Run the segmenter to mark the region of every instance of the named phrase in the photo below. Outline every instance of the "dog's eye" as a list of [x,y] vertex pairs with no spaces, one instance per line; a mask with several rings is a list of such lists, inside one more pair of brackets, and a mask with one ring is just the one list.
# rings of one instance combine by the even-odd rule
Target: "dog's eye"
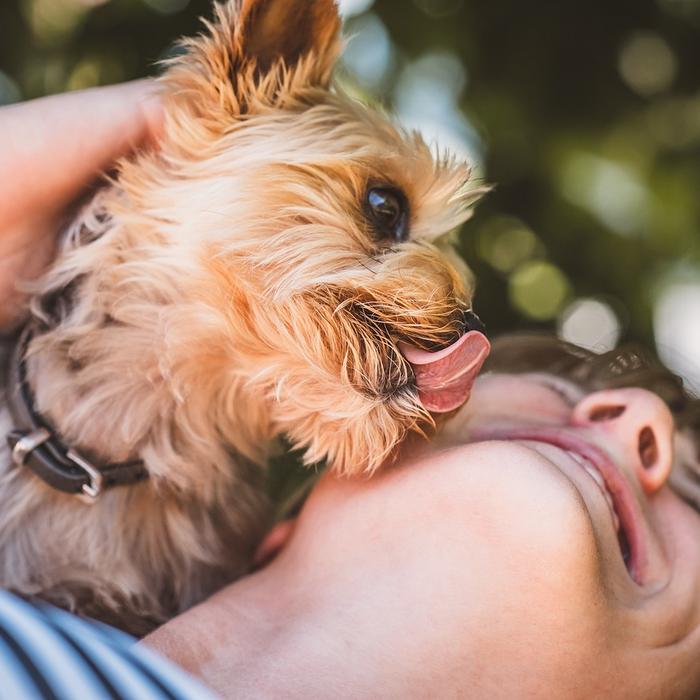
[[377,187],[368,190],[366,198],[366,208],[368,215],[380,237],[389,238],[397,242],[404,242],[408,236],[408,207],[406,199],[402,192],[396,189],[388,187]]

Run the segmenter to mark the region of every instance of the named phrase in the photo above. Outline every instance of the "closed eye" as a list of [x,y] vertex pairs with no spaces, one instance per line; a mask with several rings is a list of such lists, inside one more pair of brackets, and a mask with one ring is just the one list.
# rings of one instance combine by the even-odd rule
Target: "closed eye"
[[560,397],[568,407],[572,408],[584,397],[584,392],[577,386],[571,382],[554,375],[543,373],[530,373],[526,375],[536,383],[545,387]]

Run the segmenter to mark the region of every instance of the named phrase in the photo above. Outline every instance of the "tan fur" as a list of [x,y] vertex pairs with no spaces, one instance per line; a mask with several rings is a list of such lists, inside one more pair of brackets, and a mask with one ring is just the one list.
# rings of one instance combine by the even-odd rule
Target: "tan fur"
[[[285,435],[310,463],[325,460],[341,474],[370,474],[384,462],[409,430],[423,431],[433,421],[419,403],[409,367],[396,347],[400,338],[423,346],[450,338],[472,296],[466,270],[450,250],[444,236],[465,220],[478,191],[469,184],[469,168],[448,158],[436,158],[417,135],[401,133],[380,114],[359,105],[329,83],[338,48],[338,14],[331,0],[245,0],[218,7],[205,35],[184,42],[186,54],[172,62],[162,81],[167,103],[167,122],[160,150],[122,162],[114,182],[98,194],[68,230],[59,259],[40,284],[31,309],[49,327],[31,345],[28,367],[40,411],[50,418],[66,440],[100,463],[142,457],[151,475],[148,482],[107,492],[93,507],[53,491],[24,472],[8,468],[0,483],[0,585],[101,614],[100,608],[135,613],[151,623],[163,620],[244,571],[266,520],[260,470],[277,436]],[[410,241],[392,245],[378,242],[362,209],[368,183],[391,184],[404,190],[411,207]],[[58,323],[46,317],[51,299],[58,308]],[[9,427],[7,412],[0,407],[0,426]],[[9,465],[9,453],[0,446],[0,463]]]

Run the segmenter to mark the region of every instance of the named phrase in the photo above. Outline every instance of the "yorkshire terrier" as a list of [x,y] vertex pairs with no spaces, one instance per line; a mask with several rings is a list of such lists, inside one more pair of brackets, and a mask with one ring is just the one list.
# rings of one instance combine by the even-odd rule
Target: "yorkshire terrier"
[[324,462],[341,475],[368,475],[388,460],[408,431],[425,431],[437,416],[463,404],[489,346],[471,309],[472,283],[464,265],[450,247],[448,237],[466,218],[481,189],[472,185],[466,164],[434,156],[418,135],[402,133],[382,115],[349,98],[331,80],[340,45],[338,12],[333,0],[233,0],[217,7],[204,35],[183,41],[183,52],[171,61],[161,81],[167,120],[159,148],[126,159],[65,232],[58,258],[35,288],[28,324],[12,352],[0,408],[0,486],[0,586],[26,595],[40,597],[141,634],[249,570],[253,552],[268,522],[263,473],[271,448],[282,435],[312,463]]

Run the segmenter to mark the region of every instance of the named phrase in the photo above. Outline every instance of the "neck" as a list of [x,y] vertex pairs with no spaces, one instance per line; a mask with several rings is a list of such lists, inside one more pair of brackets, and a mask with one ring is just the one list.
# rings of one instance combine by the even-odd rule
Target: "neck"
[[144,639],[143,643],[168,657],[179,666],[201,679],[221,696],[240,699],[326,697],[337,695],[339,678],[343,678],[343,692],[349,697],[370,697],[378,679],[372,672],[372,663],[362,662],[363,674],[357,674],[358,647],[344,635],[333,612],[337,605],[328,606],[324,594],[298,580],[292,581],[293,571],[279,570],[274,564],[237,582],[200,605],[173,619]]
[[396,587],[379,585],[370,589],[360,583],[368,574],[354,566],[338,568],[332,557],[323,563],[309,561],[306,555],[309,541],[301,550],[289,545],[268,567],[229,586],[200,605],[171,620],[146,638],[143,642],[202,680],[224,698],[251,699],[263,697],[271,699],[342,697],[377,697],[377,689],[389,697],[410,697],[412,690],[429,697],[430,687],[420,688],[424,657],[409,635],[398,635],[397,630],[406,622],[402,607],[396,605]]

